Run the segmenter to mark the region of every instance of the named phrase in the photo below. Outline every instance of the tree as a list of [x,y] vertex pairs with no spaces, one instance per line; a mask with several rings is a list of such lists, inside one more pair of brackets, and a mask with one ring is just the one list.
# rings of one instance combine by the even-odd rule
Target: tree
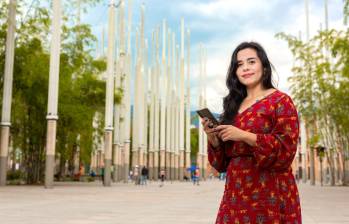
[[304,42],[291,35],[280,33],[276,35],[279,38],[286,40],[295,59],[296,63],[292,70],[294,74],[289,80],[291,84],[291,89],[293,97],[301,115],[304,119],[308,129],[313,130],[311,134],[311,139],[319,135],[319,141],[316,143],[326,147],[330,152],[326,153],[331,172],[331,184],[334,185],[334,165],[333,152],[341,154],[343,160],[342,183],[345,184],[345,170],[347,158],[349,135],[349,118],[347,114],[349,110],[349,44],[349,28],[345,31],[332,29],[320,31],[312,38],[308,42]]
[[[15,52],[11,138],[13,142],[13,148],[20,151],[21,159],[21,168],[25,173],[26,182],[30,184],[41,183],[44,175],[44,156],[46,133],[46,123],[49,64],[49,44],[50,10],[43,7],[35,6],[29,15],[23,16],[23,9],[20,3],[18,10],[21,17],[16,34],[16,45]],[[76,150],[80,147],[80,161],[85,164],[89,164],[93,142],[92,135],[94,131],[92,122],[96,112],[104,113],[105,82],[99,77],[106,68],[106,64],[103,58],[97,60],[93,58],[91,49],[96,39],[91,32],[91,28],[85,24],[71,25],[65,15],[62,37],[62,45],[60,65],[59,98],[56,155],[61,161],[59,170],[63,171],[66,161],[73,166],[73,161]],[[0,73],[1,89],[4,69],[4,50],[6,34],[6,12],[5,2],[0,2]],[[116,103],[120,102],[122,90],[118,89],[115,94]],[[98,132],[102,134],[103,120],[101,118]],[[91,4],[99,1],[84,1]]]

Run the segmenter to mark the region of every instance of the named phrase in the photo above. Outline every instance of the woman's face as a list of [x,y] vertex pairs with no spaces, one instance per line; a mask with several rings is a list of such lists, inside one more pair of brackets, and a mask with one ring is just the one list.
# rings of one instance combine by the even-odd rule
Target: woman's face
[[238,66],[236,72],[238,78],[240,82],[248,88],[250,88],[258,85],[261,83],[263,72],[263,67],[261,61],[257,55],[257,53],[254,49],[250,48],[247,48],[242,50],[237,53],[237,62]]

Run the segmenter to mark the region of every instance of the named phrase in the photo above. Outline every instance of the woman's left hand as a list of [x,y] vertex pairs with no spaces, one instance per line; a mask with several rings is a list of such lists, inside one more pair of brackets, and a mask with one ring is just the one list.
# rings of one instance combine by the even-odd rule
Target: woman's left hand
[[246,132],[232,125],[218,125],[214,130],[218,132],[218,137],[224,142],[231,140],[232,141],[241,141],[243,138],[245,133]]

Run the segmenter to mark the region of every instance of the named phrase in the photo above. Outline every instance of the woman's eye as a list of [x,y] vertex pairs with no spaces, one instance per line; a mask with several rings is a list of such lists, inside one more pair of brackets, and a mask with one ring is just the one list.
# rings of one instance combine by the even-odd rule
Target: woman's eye
[[254,64],[256,62],[254,61],[249,61],[249,64]]

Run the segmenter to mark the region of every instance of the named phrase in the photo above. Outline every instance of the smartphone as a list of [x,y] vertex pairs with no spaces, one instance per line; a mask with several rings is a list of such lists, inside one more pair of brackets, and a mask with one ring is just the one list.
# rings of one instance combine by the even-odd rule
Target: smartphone
[[209,128],[212,128],[219,125],[219,122],[218,121],[213,115],[208,108],[203,108],[205,109],[198,110],[196,111],[201,118],[208,118],[211,122],[212,124],[209,125]]

